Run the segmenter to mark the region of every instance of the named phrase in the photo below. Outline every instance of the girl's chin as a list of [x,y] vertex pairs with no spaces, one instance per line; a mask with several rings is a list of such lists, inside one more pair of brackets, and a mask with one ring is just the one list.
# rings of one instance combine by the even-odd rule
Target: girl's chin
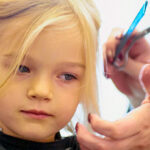
[[40,130],[34,130],[26,131],[28,130],[24,131],[26,130],[19,132],[20,131],[11,132],[7,132],[3,131],[3,133],[8,135],[11,136],[25,140],[37,142],[44,142],[42,143],[50,142],[54,141],[55,133],[54,135],[49,133],[49,135],[47,131],[44,132],[43,129],[40,133]]
[[45,142],[43,143],[49,142],[53,142],[54,140],[55,135],[51,135],[46,133],[44,134],[45,133],[41,133],[37,130],[36,132],[32,132],[23,134],[21,137],[23,137],[23,139],[24,139],[36,142]]

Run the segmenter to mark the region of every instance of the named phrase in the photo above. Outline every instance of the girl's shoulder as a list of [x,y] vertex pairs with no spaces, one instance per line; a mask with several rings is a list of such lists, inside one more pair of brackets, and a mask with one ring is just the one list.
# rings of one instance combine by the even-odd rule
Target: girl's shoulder
[[62,140],[64,140],[66,145],[66,149],[64,150],[80,150],[79,144],[78,144],[76,136],[69,136],[71,137],[67,137]]
[[79,145],[77,141],[77,140],[76,136],[71,136],[63,138],[58,139],[57,138],[55,142],[45,143],[34,142],[21,139],[17,138],[7,135],[4,134],[0,132],[0,150],[80,150]]

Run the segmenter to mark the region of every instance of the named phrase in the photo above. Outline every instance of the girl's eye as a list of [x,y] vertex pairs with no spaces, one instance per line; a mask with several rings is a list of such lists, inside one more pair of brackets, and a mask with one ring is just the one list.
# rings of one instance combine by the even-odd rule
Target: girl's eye
[[77,79],[74,75],[70,74],[63,74],[62,76],[63,80],[70,80]]
[[30,69],[28,67],[21,65],[19,66],[19,70],[22,74],[23,73],[25,72],[30,73]]

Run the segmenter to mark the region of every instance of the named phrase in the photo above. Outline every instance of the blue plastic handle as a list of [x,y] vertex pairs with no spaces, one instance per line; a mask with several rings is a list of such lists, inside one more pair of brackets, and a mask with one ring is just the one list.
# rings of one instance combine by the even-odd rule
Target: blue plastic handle
[[140,21],[144,15],[145,14],[148,3],[148,1],[146,0],[144,4],[143,3],[142,7],[138,13],[130,26],[127,31],[124,35],[120,41],[121,42],[117,45],[115,55],[113,64],[114,63],[115,63],[116,60],[121,51],[125,45],[128,39],[131,35],[137,25]]

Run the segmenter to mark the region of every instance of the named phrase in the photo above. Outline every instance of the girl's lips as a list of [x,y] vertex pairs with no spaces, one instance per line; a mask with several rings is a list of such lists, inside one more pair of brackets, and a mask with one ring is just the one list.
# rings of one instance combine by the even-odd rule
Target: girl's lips
[[36,119],[42,119],[52,116],[52,115],[44,111],[38,110],[21,110],[22,113],[29,117]]

